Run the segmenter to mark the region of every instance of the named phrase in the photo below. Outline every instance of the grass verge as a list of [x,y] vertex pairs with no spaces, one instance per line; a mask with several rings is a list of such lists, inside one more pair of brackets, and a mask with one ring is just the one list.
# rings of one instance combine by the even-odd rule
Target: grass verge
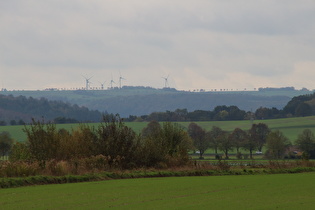
[[244,175],[267,174],[273,174],[294,173],[311,172],[315,172],[315,167],[306,167],[284,168],[275,168],[239,169],[241,168],[234,169],[224,168],[224,166],[219,170],[208,170],[204,169],[190,170],[144,170],[134,171],[112,172],[105,172],[96,174],[78,175],[54,176],[32,176],[28,177],[8,178],[0,178],[0,188],[8,188],[25,186],[36,185],[54,184],[75,183],[81,182],[96,181],[116,179],[124,179],[158,177],[173,177],[196,176],[211,176],[234,175]]

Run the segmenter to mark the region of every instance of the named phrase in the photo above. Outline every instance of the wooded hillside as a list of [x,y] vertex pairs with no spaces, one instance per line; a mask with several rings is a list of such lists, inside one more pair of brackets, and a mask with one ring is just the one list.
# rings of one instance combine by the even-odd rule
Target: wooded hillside
[[30,122],[32,118],[40,119],[43,118],[46,120],[52,120],[56,119],[68,121],[69,120],[73,122],[75,120],[79,122],[94,121],[99,122],[101,119],[101,113],[98,111],[92,111],[85,107],[80,107],[77,105],[71,105],[71,104],[59,101],[50,101],[44,98],[37,99],[30,97],[21,96],[15,97],[11,95],[0,95],[0,120],[7,122],[15,121],[17,122],[21,120],[25,122]]

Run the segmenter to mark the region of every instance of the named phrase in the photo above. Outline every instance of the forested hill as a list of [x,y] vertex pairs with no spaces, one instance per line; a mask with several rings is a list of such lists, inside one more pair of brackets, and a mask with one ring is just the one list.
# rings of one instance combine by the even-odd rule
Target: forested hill
[[236,106],[241,109],[247,111],[254,111],[261,107],[281,109],[295,96],[312,93],[311,91],[305,90],[283,89],[275,90],[263,89],[259,91],[220,91],[198,92],[180,91],[170,88],[158,89],[147,87],[133,87],[125,86],[122,88],[116,88],[104,90],[58,90],[36,91],[3,91],[0,93],[7,95],[32,97],[39,99],[43,97],[53,101],[62,101],[68,103],[86,107],[92,110],[116,114],[117,113],[124,117],[131,115],[147,115],[153,112],[164,112],[168,110],[173,111],[177,109],[187,109],[188,111],[201,110],[213,110],[215,107],[223,105],[230,106]]
[[44,98],[37,99],[30,97],[21,96],[15,97],[11,95],[0,95],[0,121],[9,123],[14,121],[18,124],[19,121],[30,122],[32,118],[39,119],[43,118],[48,121],[59,120],[59,123],[66,122],[83,122],[92,121],[99,122],[102,116],[99,111],[91,111],[85,107],[80,107],[77,105],[72,105],[59,101],[50,101]]
[[[273,96],[269,97],[239,94],[217,94],[195,93],[178,93],[174,94],[160,94],[136,96],[115,97],[108,99],[100,99],[98,103],[88,105],[94,109],[102,108],[110,113],[119,113],[123,116],[136,115],[143,115],[154,112],[162,112],[167,110],[186,109],[189,111],[200,110],[213,110],[217,106],[222,105],[231,106],[233,105],[238,107],[243,110],[249,111],[253,110],[254,111],[261,106],[266,107],[271,107],[282,108],[291,99],[284,96]],[[102,103],[102,107],[98,106]]]

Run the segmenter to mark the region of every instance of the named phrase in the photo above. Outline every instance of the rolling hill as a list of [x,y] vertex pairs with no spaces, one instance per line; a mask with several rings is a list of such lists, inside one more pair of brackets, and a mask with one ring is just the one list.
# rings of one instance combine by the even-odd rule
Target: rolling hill
[[121,89],[117,88],[106,90],[58,90],[36,91],[1,91],[0,93],[4,95],[21,96],[30,97],[39,99],[44,98],[55,101],[62,101],[66,103],[75,104],[86,107],[91,110],[97,110],[101,112],[118,113],[123,117],[131,115],[135,115],[139,116],[156,112],[170,110],[181,109],[185,108],[189,111],[200,110],[211,110],[215,107],[221,105],[229,106],[234,105],[245,111],[255,111],[258,107],[276,108],[281,109],[290,101],[292,97],[299,95],[313,93],[310,91],[287,90],[271,91],[223,91],[201,92],[178,91],[170,88],[162,89],[156,89],[148,87],[124,87]]

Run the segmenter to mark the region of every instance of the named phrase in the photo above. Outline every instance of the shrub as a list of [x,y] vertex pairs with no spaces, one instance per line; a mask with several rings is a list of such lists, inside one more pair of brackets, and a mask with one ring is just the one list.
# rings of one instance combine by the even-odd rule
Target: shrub
[[224,161],[219,161],[217,165],[218,169],[224,171],[229,171],[230,167],[231,167],[228,162]]
[[1,177],[22,177],[38,175],[40,171],[39,165],[36,163],[29,163],[20,161],[14,162],[6,161],[2,161],[4,162],[0,162],[0,173]]
[[112,166],[120,166],[124,168],[129,168],[131,164],[136,158],[136,154],[139,147],[139,142],[136,137],[136,133],[130,128],[124,125],[121,118],[117,114],[115,117],[109,118],[105,116],[104,119],[104,123],[99,126],[97,130],[98,137],[94,143],[97,149],[96,155],[102,155],[112,157],[108,160],[108,164]]
[[237,152],[236,157],[238,159],[242,159],[243,157],[242,153],[241,152]]
[[221,160],[222,159],[222,155],[216,154],[215,157],[216,160]]
[[14,140],[11,137],[9,133],[5,131],[6,132],[1,132],[0,135],[0,155],[2,156],[6,156],[9,152],[11,149],[13,145]]
[[30,151],[31,155],[37,160],[43,162],[42,166],[44,166],[46,160],[53,159],[57,156],[57,152],[59,148],[59,142],[60,144],[58,133],[54,124],[49,123],[45,124],[44,122],[36,121],[33,118],[31,125],[27,126],[24,127],[24,132],[26,133],[27,137],[27,141]]
[[31,160],[31,154],[28,145],[24,143],[20,143],[18,142],[14,144],[11,151],[9,155],[9,160],[13,162],[20,161],[27,161]]

